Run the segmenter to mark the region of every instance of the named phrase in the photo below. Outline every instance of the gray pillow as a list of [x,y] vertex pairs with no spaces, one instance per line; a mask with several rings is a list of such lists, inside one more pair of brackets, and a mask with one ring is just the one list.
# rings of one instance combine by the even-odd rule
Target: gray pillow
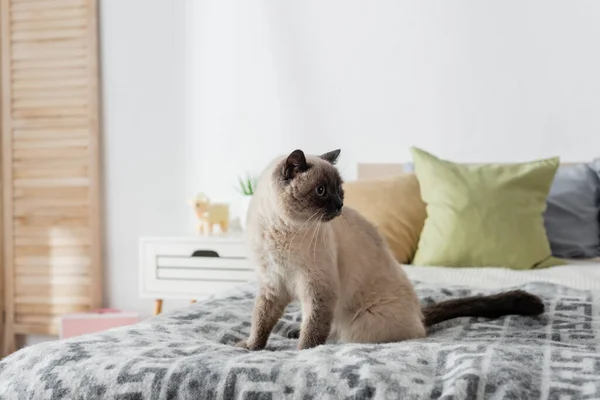
[[600,255],[600,159],[596,159],[592,163],[562,166],[558,169],[547,199],[547,209],[544,214],[544,220],[547,233],[553,255],[560,258],[574,259],[583,258],[592,258]]

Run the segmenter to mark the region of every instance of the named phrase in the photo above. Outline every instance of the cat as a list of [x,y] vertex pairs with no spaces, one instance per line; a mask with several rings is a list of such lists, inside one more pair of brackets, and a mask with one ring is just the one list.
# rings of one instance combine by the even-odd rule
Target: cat
[[301,150],[295,150],[287,156],[280,157],[271,162],[259,178],[256,191],[250,203],[245,234],[250,258],[257,267],[258,290],[252,315],[251,332],[248,339],[240,341],[236,346],[251,350],[260,350],[266,347],[270,333],[290,302],[296,299],[300,299],[302,312],[298,349],[309,349],[323,344],[330,338],[343,343],[386,343],[426,337],[427,327],[449,319],[466,316],[496,318],[509,314],[538,315],[544,312],[544,304],[539,297],[521,290],[508,291],[490,296],[475,296],[445,301],[422,309],[412,284],[375,227],[355,210],[344,205],[343,182],[336,165],[341,150],[330,151],[319,156],[307,155]]

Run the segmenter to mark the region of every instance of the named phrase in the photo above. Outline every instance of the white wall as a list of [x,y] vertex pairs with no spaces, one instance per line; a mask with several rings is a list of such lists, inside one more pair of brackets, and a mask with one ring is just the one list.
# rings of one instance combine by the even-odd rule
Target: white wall
[[[105,301],[108,306],[139,312],[144,316],[151,315],[153,307],[152,300],[143,300],[138,297],[138,239],[142,236],[165,236],[187,234],[187,228],[194,217],[186,203],[185,132],[185,2],[156,0],[102,0],[101,4],[101,51],[104,118],[103,117],[105,232]],[[165,309],[181,306],[181,302],[165,302]]]
[[288,2],[270,1],[242,2],[223,0],[197,12],[197,21],[205,21],[195,34],[194,57],[200,78],[194,83],[196,115],[194,135],[200,135],[202,144],[195,147],[199,158],[192,169],[197,177],[193,182],[222,199],[237,201],[231,186],[236,175],[246,170],[259,170],[274,155],[299,147],[315,153],[342,147],[341,165],[347,177],[353,178],[357,162],[401,162],[410,160],[409,146],[418,145],[441,156],[460,161],[517,161],[560,154],[565,161],[584,161],[600,155],[600,28],[600,3],[596,0],[565,0],[445,1],[348,0]]

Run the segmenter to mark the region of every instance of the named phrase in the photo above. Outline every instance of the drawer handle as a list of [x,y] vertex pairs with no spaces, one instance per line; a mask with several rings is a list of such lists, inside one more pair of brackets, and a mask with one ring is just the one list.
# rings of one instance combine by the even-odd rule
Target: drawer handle
[[208,250],[197,250],[195,251],[194,251],[191,257],[214,257],[218,258],[220,257],[218,253],[216,251]]

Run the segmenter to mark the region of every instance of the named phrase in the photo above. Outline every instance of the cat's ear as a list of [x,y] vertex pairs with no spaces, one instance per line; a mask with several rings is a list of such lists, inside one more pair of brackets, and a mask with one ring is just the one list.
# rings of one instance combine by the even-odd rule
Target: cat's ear
[[341,149],[337,149],[323,154],[319,156],[322,159],[331,163],[331,164],[335,164],[341,152]]
[[301,150],[297,149],[290,154],[287,158],[284,165],[282,173],[285,179],[290,179],[294,177],[298,173],[308,170],[308,166],[304,152]]

